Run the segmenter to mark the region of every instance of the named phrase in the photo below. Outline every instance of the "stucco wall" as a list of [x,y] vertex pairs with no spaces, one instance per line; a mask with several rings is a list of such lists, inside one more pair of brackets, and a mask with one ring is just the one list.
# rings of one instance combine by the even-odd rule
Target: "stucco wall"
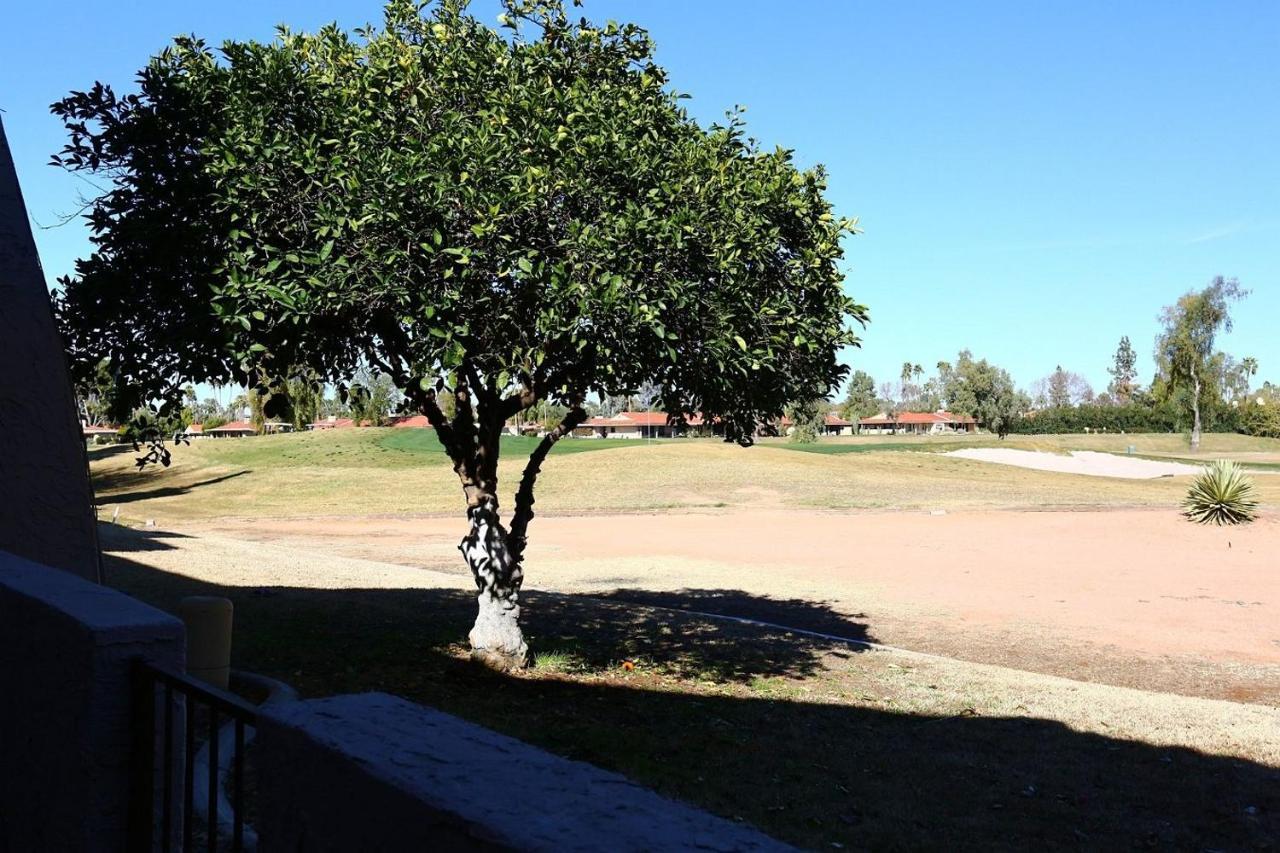
[[0,121],[0,549],[92,579],[97,579],[99,563],[91,495],[80,431],[62,348],[51,313],[50,301],[4,131]]
[[373,693],[298,702],[264,708],[255,746],[261,767],[289,767],[289,773],[263,773],[259,778],[259,835],[262,853],[376,850],[385,853],[431,850],[628,851],[654,850],[755,851],[791,849],[753,830],[665,798],[614,773],[563,758],[447,714],[385,694]]
[[180,671],[183,663],[183,626],[177,619],[118,592],[0,550],[0,709],[0,851],[124,851],[128,811],[130,756],[132,751],[130,663],[139,656]]

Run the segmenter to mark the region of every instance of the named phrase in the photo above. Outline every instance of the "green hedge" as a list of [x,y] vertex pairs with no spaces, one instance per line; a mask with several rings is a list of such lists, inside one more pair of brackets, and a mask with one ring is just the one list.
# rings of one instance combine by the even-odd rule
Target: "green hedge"
[[1135,404],[1112,406],[1092,404],[1072,407],[1059,407],[1044,409],[1018,420],[1012,427],[1011,432],[1030,434],[1045,434],[1078,433],[1099,431],[1136,433],[1151,432],[1177,432],[1184,426],[1164,410]]
[[[1172,411],[1170,407],[1154,407],[1138,404],[1112,406],[1090,404],[1071,407],[1048,408],[1021,418],[1011,427],[1011,432],[1027,434],[1050,434],[1100,432],[1152,433],[1157,432],[1187,432],[1190,428],[1190,418]],[[1280,438],[1280,405],[1273,404],[1259,405],[1251,400],[1239,408],[1223,406],[1202,413],[1204,431],[1235,432],[1256,436]]]

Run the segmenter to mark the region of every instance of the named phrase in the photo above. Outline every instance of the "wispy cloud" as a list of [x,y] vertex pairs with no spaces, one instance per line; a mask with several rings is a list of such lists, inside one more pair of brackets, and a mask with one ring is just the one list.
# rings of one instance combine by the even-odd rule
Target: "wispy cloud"
[[1190,245],[1214,241],[1232,236],[1251,229],[1250,222],[1241,220],[1217,226],[1194,236],[1187,241]]

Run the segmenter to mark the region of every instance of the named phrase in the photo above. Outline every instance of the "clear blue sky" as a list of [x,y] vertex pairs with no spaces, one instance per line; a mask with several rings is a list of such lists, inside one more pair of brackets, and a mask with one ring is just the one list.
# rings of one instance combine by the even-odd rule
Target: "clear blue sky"
[[[1121,334],[1132,337],[1146,382],[1159,308],[1218,274],[1238,277],[1254,294],[1237,309],[1236,331],[1221,342],[1232,354],[1259,358],[1262,378],[1280,379],[1280,4],[1273,2],[888,3],[768,2],[761,0],[587,0],[589,17],[630,19],[650,28],[677,88],[693,96],[689,108],[707,122],[735,104],[747,105],[749,128],[764,144],[795,148],[802,163],[826,163],[838,213],[860,217],[865,233],[848,242],[847,291],[872,308],[864,348],[847,359],[882,381],[896,377],[903,360],[931,366],[965,347],[1010,369],[1023,387],[1060,365],[1084,374],[1100,391],[1108,381],[1105,369]],[[44,164],[62,142],[62,129],[46,107],[67,91],[100,80],[128,89],[135,71],[174,34],[194,32],[215,43],[225,38],[268,38],[279,21],[304,30],[334,19],[347,28],[380,19],[380,4],[366,0],[172,2],[94,3],[74,0],[52,9],[39,4],[10,4],[0,28],[0,101],[31,215],[45,226],[75,208],[80,182]],[[81,225],[36,231],[50,283],[89,247]],[[492,0],[472,7],[487,21],[497,14]]]

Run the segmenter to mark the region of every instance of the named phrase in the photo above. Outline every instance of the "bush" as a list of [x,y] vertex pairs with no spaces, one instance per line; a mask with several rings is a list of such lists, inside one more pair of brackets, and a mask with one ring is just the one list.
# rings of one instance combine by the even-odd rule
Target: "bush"
[[1133,403],[1124,405],[1087,404],[1078,406],[1056,407],[1044,409],[1017,420],[1009,426],[1013,433],[1050,434],[1094,432],[1098,431],[1136,433],[1159,432],[1175,432],[1179,427],[1176,418],[1164,409]]
[[1239,524],[1254,520],[1259,503],[1253,482],[1234,461],[1219,460],[1207,466],[1205,471],[1196,478],[1183,503],[1185,515],[1191,520],[1204,524]]
[[1238,430],[1244,434],[1261,437],[1280,438],[1280,404],[1268,402],[1258,403],[1250,398],[1240,410]]
[[797,443],[815,443],[824,430],[825,422],[825,409],[826,401],[810,401],[803,403],[796,403],[788,407],[785,413],[790,420],[792,425],[788,431],[790,441]]

